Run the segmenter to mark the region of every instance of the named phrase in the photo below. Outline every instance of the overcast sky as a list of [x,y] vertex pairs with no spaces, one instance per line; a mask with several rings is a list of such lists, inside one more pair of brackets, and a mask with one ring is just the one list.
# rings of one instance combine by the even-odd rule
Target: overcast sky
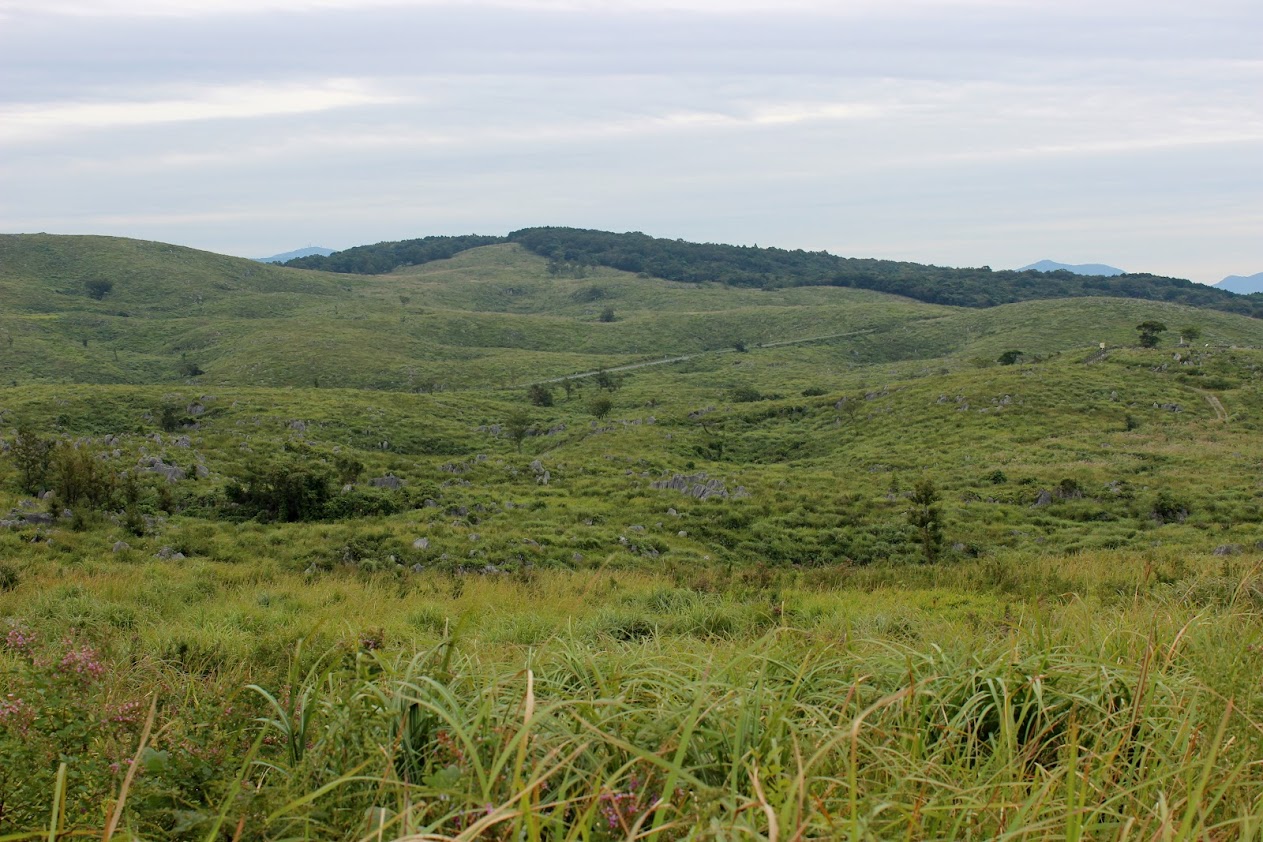
[[1102,263],[1205,281],[1263,271],[1263,1],[1243,0],[503,0],[0,0],[0,232],[106,233],[165,241],[243,256],[261,256],[314,244],[333,248],[434,234],[497,233],[534,225],[569,225],[705,241],[768,245],[951,265],[1011,268],[1041,259]]

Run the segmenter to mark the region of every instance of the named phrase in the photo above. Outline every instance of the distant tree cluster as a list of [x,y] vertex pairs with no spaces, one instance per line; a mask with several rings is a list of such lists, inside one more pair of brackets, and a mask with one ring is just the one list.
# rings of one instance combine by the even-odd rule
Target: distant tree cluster
[[1066,271],[993,271],[989,267],[953,268],[886,260],[843,258],[824,252],[697,243],[651,237],[637,232],[621,234],[581,229],[551,227],[524,229],[510,233],[508,239],[552,260],[603,266],[683,282],[720,282],[736,286],[767,288],[812,285],[857,287],[906,296],[931,303],[971,307],[986,307],[1026,300],[1092,296],[1126,297],[1167,301],[1263,318],[1263,295],[1243,296],[1186,280],[1143,274],[1126,274],[1112,277],[1079,275]]
[[993,271],[990,267],[950,268],[899,261],[841,257],[825,252],[701,243],[651,237],[640,232],[620,233],[561,227],[542,227],[517,230],[504,237],[483,235],[437,236],[356,247],[324,257],[316,255],[288,261],[285,266],[357,274],[381,274],[403,266],[450,258],[463,250],[511,241],[547,259],[550,275],[582,278],[598,266],[687,283],[717,282],[735,286],[770,289],[813,285],[864,288],[938,304],[979,308],[1028,300],[1101,296],[1158,300],[1263,318],[1263,294],[1242,295],[1181,279],[1144,274],[1085,276],[1065,271]]
[[287,267],[356,274],[384,274],[402,266],[419,265],[438,260],[448,259],[463,251],[479,247],[507,242],[505,237],[480,235],[462,235],[458,236],[435,236],[355,247],[326,256],[316,255],[294,259],[284,263]]

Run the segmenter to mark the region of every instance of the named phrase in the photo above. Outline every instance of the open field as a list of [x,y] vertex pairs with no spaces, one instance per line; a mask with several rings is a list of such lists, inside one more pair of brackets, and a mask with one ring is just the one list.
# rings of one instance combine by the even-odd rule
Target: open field
[[[88,258],[53,239],[6,243],[0,283],[0,677],[0,840],[88,836],[119,839],[1255,839],[1263,830],[1263,464],[1263,323],[1230,314],[1133,299],[1030,301],[979,310],[935,306],[856,289],[747,290],[666,282],[598,268],[582,278],[550,277],[544,261],[513,245],[490,246],[386,276],[344,276],[269,267],[152,244],[106,241]],[[675,355],[684,361],[553,384],[545,396],[525,383]],[[1137,348],[1135,325],[1154,318],[1172,327],[1157,349]],[[79,293],[89,265],[115,284],[100,301]],[[1191,347],[1171,335],[1188,325],[1201,331]]]

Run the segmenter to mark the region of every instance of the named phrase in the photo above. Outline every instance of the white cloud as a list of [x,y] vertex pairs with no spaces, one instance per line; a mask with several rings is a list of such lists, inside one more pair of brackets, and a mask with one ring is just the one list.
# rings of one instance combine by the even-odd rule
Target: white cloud
[[275,12],[296,13],[351,9],[384,8],[484,7],[547,12],[569,12],[623,14],[678,12],[726,15],[760,13],[803,13],[841,17],[848,17],[876,12],[898,14],[922,9],[979,7],[983,8],[1064,7],[1067,0],[903,0],[896,2],[890,0],[0,0],[0,14],[19,15],[39,14],[84,17],[161,17],[178,18],[259,14]]
[[311,113],[355,106],[388,104],[400,101],[400,97],[377,90],[362,81],[350,79],[335,79],[316,84],[252,84],[198,88],[164,98],[98,101],[79,101],[0,105],[0,140],[27,140],[79,130],[111,129],[206,120],[232,120]]

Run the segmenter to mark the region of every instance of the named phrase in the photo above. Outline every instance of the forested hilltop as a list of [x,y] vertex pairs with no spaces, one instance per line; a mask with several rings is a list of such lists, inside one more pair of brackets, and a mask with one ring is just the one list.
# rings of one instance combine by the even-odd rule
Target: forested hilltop
[[835,286],[860,288],[900,295],[930,303],[970,307],[987,307],[1029,300],[1097,296],[1151,299],[1263,318],[1263,294],[1244,296],[1185,280],[1139,273],[1111,276],[1083,276],[1064,271],[993,271],[988,267],[950,268],[899,261],[841,257],[825,252],[699,243],[651,237],[638,232],[620,233],[561,227],[540,227],[517,230],[504,237],[480,235],[423,238],[356,247],[325,257],[313,256],[290,261],[285,266],[344,273],[379,274],[401,267],[445,259],[470,248],[512,241],[549,260],[557,274],[583,273],[586,267],[601,266],[687,283],[717,282],[735,286],[769,289],[802,286]]

